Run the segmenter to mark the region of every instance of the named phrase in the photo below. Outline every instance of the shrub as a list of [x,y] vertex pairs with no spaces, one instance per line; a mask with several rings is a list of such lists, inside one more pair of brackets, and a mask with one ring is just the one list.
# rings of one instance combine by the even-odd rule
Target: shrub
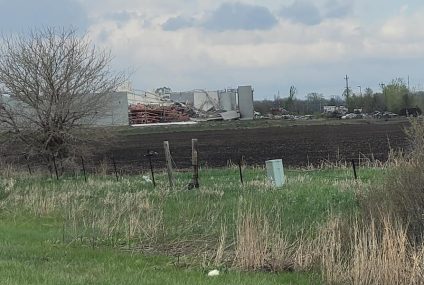
[[396,163],[390,166],[386,178],[382,183],[371,186],[368,193],[360,199],[360,203],[363,216],[369,220],[371,216],[377,219],[377,228],[381,228],[382,222],[380,217],[390,215],[393,220],[400,220],[403,225],[407,225],[407,232],[408,236],[412,241],[417,242],[421,241],[424,231],[424,129],[424,121],[420,119],[412,119],[410,128],[405,131],[410,142],[410,151],[406,154],[397,154]]

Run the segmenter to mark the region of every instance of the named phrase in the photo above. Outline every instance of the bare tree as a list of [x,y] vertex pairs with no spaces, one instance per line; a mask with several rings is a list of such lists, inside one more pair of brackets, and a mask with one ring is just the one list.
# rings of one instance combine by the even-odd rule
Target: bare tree
[[100,118],[105,115],[111,103],[111,93],[117,89],[125,80],[125,75],[113,73],[110,68],[111,58],[110,53],[96,48],[86,36],[80,37],[75,30],[60,30],[52,28],[33,31],[27,35],[21,35],[5,37],[0,41],[0,88],[1,92],[0,111],[0,125],[10,133],[6,136],[9,141],[16,139],[24,144],[27,155],[40,154],[49,159],[55,156],[65,157],[70,156],[77,150],[85,138],[84,131],[91,126]]

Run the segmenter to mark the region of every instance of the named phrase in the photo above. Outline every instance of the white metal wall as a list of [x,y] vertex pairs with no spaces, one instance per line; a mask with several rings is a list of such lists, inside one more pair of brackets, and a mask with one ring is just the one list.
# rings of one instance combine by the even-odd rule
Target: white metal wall
[[253,95],[253,90],[251,86],[239,86],[238,89],[238,100],[239,108],[241,119],[253,119],[254,117]]

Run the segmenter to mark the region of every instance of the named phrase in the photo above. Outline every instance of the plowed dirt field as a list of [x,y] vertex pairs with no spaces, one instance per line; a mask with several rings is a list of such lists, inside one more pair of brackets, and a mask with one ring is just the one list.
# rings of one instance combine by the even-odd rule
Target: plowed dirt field
[[387,159],[389,149],[408,149],[404,128],[409,124],[406,120],[401,121],[381,121],[335,124],[298,125],[212,130],[195,130],[160,132],[156,133],[131,132],[114,139],[112,146],[106,149],[100,148],[96,159],[111,157],[113,153],[120,168],[130,170],[146,168],[149,162],[144,156],[148,150],[154,150],[159,154],[153,158],[153,163],[156,168],[165,168],[165,161],[162,141],[169,140],[171,153],[177,168],[189,168],[191,164],[191,139],[196,137],[199,141],[199,153],[201,164],[213,167],[219,167],[226,166],[230,161],[237,162],[242,155],[247,165],[263,165],[266,160],[282,158],[286,166],[296,167],[311,164],[316,165],[326,161],[332,162],[355,159],[365,161],[366,159],[383,161]]

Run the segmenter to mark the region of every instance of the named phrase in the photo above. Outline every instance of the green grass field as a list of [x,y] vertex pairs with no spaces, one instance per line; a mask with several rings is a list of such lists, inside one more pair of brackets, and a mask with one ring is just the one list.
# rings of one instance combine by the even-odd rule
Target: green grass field
[[130,252],[104,247],[97,247],[93,249],[89,247],[63,244],[59,241],[61,234],[61,225],[53,218],[12,218],[2,215],[0,227],[0,284],[310,284],[306,275],[296,274],[243,273],[231,271],[214,278],[207,277],[205,270],[197,266],[186,266],[176,264],[175,258],[161,256],[145,255],[138,252]]
[[[156,189],[142,176],[123,177],[119,182],[114,181],[114,177],[102,175],[90,176],[87,184],[82,177],[68,177],[57,181],[41,177],[25,177],[11,174],[1,179],[0,202],[0,284],[320,284],[319,274],[313,271],[293,273],[288,272],[268,273],[261,270],[247,272],[234,264],[240,215],[248,212],[256,213],[261,217],[265,217],[270,229],[278,229],[289,241],[294,240],[300,235],[314,235],[315,230],[331,216],[337,214],[348,214],[357,211],[355,190],[377,182],[384,177],[384,169],[359,169],[360,181],[353,181],[351,170],[343,168],[320,170],[286,170],[287,182],[285,187],[276,189],[266,181],[264,168],[244,169],[244,186],[240,183],[237,168],[221,169],[202,169],[200,173],[200,189],[187,191],[186,186],[190,180],[190,173],[178,173],[176,188],[169,189],[165,174],[159,174]],[[219,277],[207,277],[207,271],[216,268],[222,270]],[[226,249],[220,254],[219,248]]]

